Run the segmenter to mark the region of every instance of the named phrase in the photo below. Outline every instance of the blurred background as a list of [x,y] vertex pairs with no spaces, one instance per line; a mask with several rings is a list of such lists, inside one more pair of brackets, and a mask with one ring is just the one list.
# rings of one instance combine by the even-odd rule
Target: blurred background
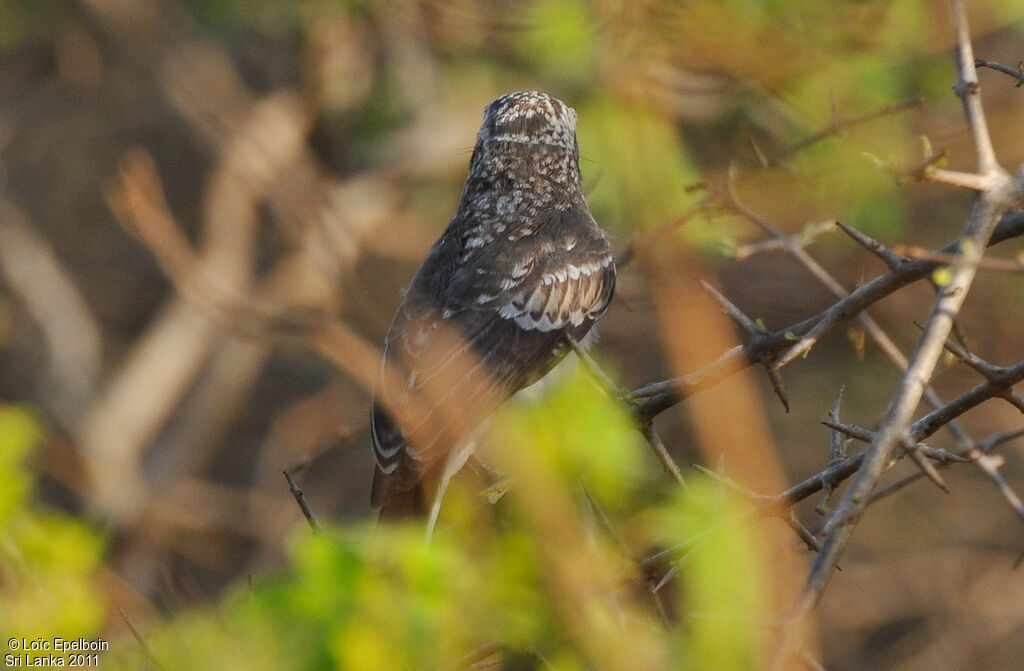
[[[302,519],[281,473],[293,472],[320,518],[349,523],[369,516],[368,380],[401,290],[453,214],[485,103],[511,90],[539,89],[577,109],[582,172],[592,209],[623,255],[630,252],[595,355],[627,389],[692,371],[738,342],[736,332],[705,327],[715,310],[695,282],[703,277],[772,331],[827,308],[834,298],[791,254],[753,246],[769,237],[754,218],[787,235],[805,233],[806,251],[848,290],[885,268],[827,223],[838,219],[888,243],[934,248],[957,238],[971,205],[970,194],[905,178],[933,153],[947,151],[949,168],[972,170],[975,156],[952,85],[955,75],[947,3],[927,0],[811,2],[542,0],[489,2],[271,0],[5,0],[0,8],[0,403],[27,418],[19,430],[39,437],[29,462],[41,501],[81,520],[101,538],[99,581],[106,599],[154,615],[213,600],[230,582],[281,568],[285,537]],[[1011,570],[1024,541],[1024,529],[990,483],[969,466],[948,469],[949,495],[922,481],[871,509],[822,602],[819,636],[828,669],[1008,669],[1024,657],[1024,573]],[[787,413],[760,372],[732,380],[660,416],[656,425],[677,462],[718,466],[767,495],[823,469],[828,459],[827,413],[844,386],[843,420],[870,428],[881,418],[900,372],[853,322],[782,372],[791,408]],[[963,326],[975,351],[996,365],[1017,362],[1024,352],[1024,292],[1019,275],[983,271],[965,307]],[[980,71],[984,102],[999,159],[1011,171],[1024,160],[1024,90],[1003,74]],[[1024,57],[1024,8],[1018,0],[969,2],[976,55],[1014,66]],[[909,353],[933,294],[922,282],[883,301],[870,312],[897,346]],[[963,417],[963,427],[976,439],[1022,426],[1012,406],[993,401]],[[951,360],[936,376],[935,391],[948,400],[981,380]],[[1003,474],[1017,488],[1024,486],[1024,440],[1006,444]],[[341,336],[318,348],[317,328],[334,317]],[[1011,240],[993,253],[1013,259],[1024,247]],[[817,523],[813,500],[798,508],[808,526]],[[793,145],[833,126],[836,131],[802,148]],[[955,449],[947,431],[929,444]],[[107,632],[125,626],[108,613]]]

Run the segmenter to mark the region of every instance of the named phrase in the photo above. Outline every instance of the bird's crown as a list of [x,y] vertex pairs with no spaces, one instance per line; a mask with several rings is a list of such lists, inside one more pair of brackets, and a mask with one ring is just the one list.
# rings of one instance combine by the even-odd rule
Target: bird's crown
[[576,112],[560,100],[536,91],[525,91],[506,94],[489,103],[485,109],[484,120],[478,140],[482,143],[505,142],[548,146],[574,151],[576,144],[575,134],[577,118]]

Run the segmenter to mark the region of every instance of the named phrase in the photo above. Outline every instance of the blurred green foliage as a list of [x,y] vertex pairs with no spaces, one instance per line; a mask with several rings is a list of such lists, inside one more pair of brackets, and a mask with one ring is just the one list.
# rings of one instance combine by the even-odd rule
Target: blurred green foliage
[[522,59],[535,69],[536,73],[560,87],[572,87],[591,80],[595,63],[597,28],[588,3],[571,0],[538,0],[528,3],[522,18],[525,29],[514,44]]
[[759,655],[768,633],[760,617],[768,612],[770,598],[768,592],[770,581],[756,519],[751,518],[748,509],[729,492],[706,477],[690,477],[688,489],[677,491],[669,502],[653,511],[652,533],[660,537],[665,544],[677,543],[682,538],[700,538],[687,555],[681,575],[688,623],[680,651],[690,662],[690,669],[741,669],[762,668],[764,660]]
[[[686,490],[664,485],[624,409],[582,376],[575,374],[546,390],[544,398],[518,401],[495,419],[490,441],[527,459],[514,467],[556,485],[548,500],[516,502],[531,483],[513,480],[499,505],[513,509],[494,524],[479,512],[489,505],[474,493],[453,491],[435,540],[425,545],[420,527],[353,525],[313,537],[303,526],[292,538],[288,571],[234,586],[213,606],[186,610],[144,627],[143,636],[155,659],[167,669],[434,669],[492,648],[527,667],[595,668],[594,654],[566,611],[567,587],[552,578],[559,561],[621,574],[628,587],[644,593],[642,579],[606,557],[623,553],[594,520],[597,505],[621,529],[636,553],[678,546],[664,568],[680,572],[665,594],[674,617],[663,624],[652,601],[633,609],[645,631],[658,631],[656,656],[670,668],[741,670],[758,665],[767,603],[764,549],[743,505],[717,484],[693,474]],[[415,90],[391,64],[408,41],[412,53],[432,57],[422,83],[450,93],[432,112],[439,117],[474,98],[481,112],[487,98],[513,88],[541,88],[564,98],[578,110],[583,176],[596,218],[621,236],[669,223],[699,197],[685,190],[705,176],[720,176],[734,163],[756,183],[757,162],[734,151],[750,136],[769,153],[828,125],[834,112],[845,118],[922,95],[938,114],[959,106],[949,93],[953,73],[945,49],[948,22],[925,0],[795,3],[784,0],[612,3],[560,0],[483,4],[423,3],[190,0],[186,4],[214,35],[256,31],[302,45],[323,8],[349,13],[372,46],[365,62],[380,70],[332,139],[343,164],[361,166],[382,156],[378,146],[393,143],[400,161]],[[95,580],[106,547],[102,536],[85,523],[36,502],[28,459],[42,432],[39,421],[21,407],[0,408],[0,635],[95,637],[109,608]],[[893,235],[908,223],[907,207],[891,170],[921,160],[917,123],[911,115],[895,115],[828,139],[786,158],[784,186],[756,206],[775,209],[782,229],[794,231],[816,217],[839,218],[876,235]],[[72,2],[0,2],[0,48],[20,46],[68,19]],[[683,228],[677,240],[690,244],[729,244],[742,228],[736,221],[707,216]],[[130,638],[102,657],[103,669],[147,669],[147,650]],[[1005,21],[1021,21],[1020,0],[972,3]],[[602,552],[565,556],[581,549],[562,540],[584,535]],[[555,534],[535,517],[546,507],[561,514]],[[407,197],[441,210],[436,191]],[[435,189],[436,181],[414,174],[410,189]],[[715,82],[706,101],[688,108],[707,85],[703,75]],[[693,147],[714,125],[719,142]],[[444,26],[455,19],[466,29],[454,37]],[[396,19],[406,8],[418,10],[416,22]],[[877,384],[878,375],[861,375],[859,384]],[[609,604],[622,586],[606,585]],[[579,494],[582,481],[596,503]]]
[[72,14],[73,4],[70,0],[19,0],[0,2],[0,50],[9,50],[24,46],[38,40],[49,38],[67,22]]
[[33,495],[34,479],[28,467],[28,457],[41,438],[42,429],[38,420],[26,408],[3,405],[0,409],[0,639],[5,640],[11,636],[30,638],[60,636],[67,639],[97,634],[105,616],[105,603],[94,579],[100,567],[104,544],[99,534],[81,521],[37,502]]
[[[563,98],[578,109],[583,172],[595,217],[627,243],[632,235],[669,223],[700,195],[685,191],[705,177],[720,177],[732,163],[751,173],[759,172],[744,138],[753,139],[766,154],[826,127],[837,113],[843,119],[920,96],[956,115],[957,103],[949,93],[953,72],[943,46],[948,42],[948,17],[927,0],[850,0],[820,4],[765,0],[700,0],[693,2],[606,3],[589,0],[530,0],[512,3],[390,3],[365,0],[327,3],[218,0],[189,0],[194,12],[216,30],[295,36],[301,43],[315,30],[317,13],[343,14],[387,45],[398,28],[414,53],[432,54],[435,60],[420,72],[444,83],[456,105],[476,97],[481,111],[486,98],[517,88],[539,88]],[[786,159],[786,165],[801,181],[800,188],[777,194],[790,205],[771,222],[783,231],[795,231],[809,220],[840,219],[876,236],[896,236],[908,226],[908,205],[892,174],[920,161],[914,115],[895,114],[827,139]],[[421,94],[375,54],[380,69],[364,105],[339,122],[340,137],[324,136],[345,165],[362,165],[372,150],[402,132],[415,113],[403,114],[404,96]],[[753,230],[749,224],[708,211],[679,229],[678,242],[713,248]],[[1010,0],[971,3],[975,15],[1024,26],[1024,5]],[[425,181],[423,201],[437,203],[436,182]],[[865,153],[880,157],[892,170],[864,161]]]
[[[506,668],[538,668],[546,662],[559,669],[602,668],[567,617],[564,600],[576,598],[552,577],[552,562],[566,561],[585,572],[602,554],[561,556],[573,548],[545,535],[529,518],[533,507],[517,503],[518,490],[514,483],[508,497],[516,512],[497,526],[446,514],[434,539],[426,545],[419,524],[391,526],[355,525],[314,536],[303,526],[292,539],[290,572],[230,589],[219,606],[182,613],[143,632],[150,653],[129,639],[104,656],[104,669],[142,669],[149,653],[167,669],[433,669],[494,652],[504,656]],[[743,507],[716,484],[694,476],[689,489],[664,492],[655,506],[628,506],[629,491],[636,491],[642,448],[622,408],[580,374],[565,377],[539,397],[511,407],[496,422],[490,438],[526,454],[530,464],[573,499],[583,480],[616,522],[632,528],[637,538],[658,547],[684,544],[687,549],[674,557],[685,587],[675,592],[673,610],[688,614],[670,625],[661,624],[652,600],[639,613],[646,629],[661,631],[656,654],[673,668],[753,669],[760,633],[750,625],[765,611],[757,536],[744,521]],[[623,587],[587,585],[586,591],[608,592],[600,600],[612,605]],[[571,519],[591,527],[592,542],[605,546],[613,541],[574,512]],[[613,627],[624,639],[615,645],[626,645],[627,631]],[[486,504],[476,496],[477,515]],[[563,529],[566,539],[581,530]]]
[[530,451],[532,458],[565,482],[580,478],[602,505],[615,510],[623,510],[645,481],[645,465],[649,471],[653,465],[648,451],[634,425],[632,416],[625,407],[612,401],[577,367],[555,373],[562,378],[551,382],[543,394],[515,400],[501,409],[493,421],[493,442],[499,450]]
[[588,187],[590,204],[601,221],[618,230],[644,230],[673,220],[693,198],[685,189],[699,181],[700,175],[690,160],[676,130],[668,119],[654,110],[627,104],[610,97],[594,97],[578,107],[578,133],[581,150],[581,169]]

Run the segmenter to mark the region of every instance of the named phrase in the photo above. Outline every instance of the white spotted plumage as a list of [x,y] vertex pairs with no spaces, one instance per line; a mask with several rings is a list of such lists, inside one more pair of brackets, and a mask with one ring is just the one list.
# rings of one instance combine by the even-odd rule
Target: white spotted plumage
[[[371,502],[387,518],[421,510],[430,498],[437,500],[449,476],[464,461],[474,430],[501,400],[546,374],[567,351],[569,339],[582,341],[608,307],[614,289],[615,271],[609,240],[590,215],[581,186],[575,130],[577,113],[560,101],[535,91],[504,95],[487,106],[457,212],[415,276],[399,308],[386,341],[385,362],[407,382],[399,392],[383,387],[375,396],[371,422],[377,468]],[[466,404],[467,428],[460,437],[445,431],[423,431],[441,412],[437,404],[481,397],[490,400],[477,409]],[[395,419],[414,396],[441,380],[444,384],[440,397],[413,426],[399,426]],[[441,340],[452,332],[458,337],[455,343]],[[425,480],[433,490],[422,492]]]

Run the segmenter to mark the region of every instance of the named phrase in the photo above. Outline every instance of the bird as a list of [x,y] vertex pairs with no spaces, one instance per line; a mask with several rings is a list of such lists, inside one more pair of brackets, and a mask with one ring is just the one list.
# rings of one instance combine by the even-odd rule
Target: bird
[[521,91],[501,96],[487,104],[455,214],[409,283],[384,341],[380,380],[371,403],[371,437],[375,463],[370,502],[380,520],[400,520],[429,513],[427,532],[430,537],[449,479],[464,466],[488,417],[511,396],[547,375],[577,343],[587,344],[615,291],[616,272],[610,236],[597,224],[587,204],[581,181],[575,110],[554,97],[535,91]]

